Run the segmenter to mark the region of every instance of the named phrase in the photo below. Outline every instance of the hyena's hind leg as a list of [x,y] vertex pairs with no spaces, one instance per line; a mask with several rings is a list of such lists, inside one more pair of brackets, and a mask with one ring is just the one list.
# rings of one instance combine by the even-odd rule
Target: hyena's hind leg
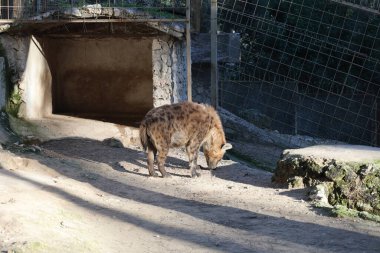
[[157,159],[158,169],[160,170],[162,177],[171,177],[170,173],[166,172],[165,168],[165,164],[166,158],[169,152],[169,147],[165,146],[166,147],[161,147],[158,149],[157,150]]
[[191,142],[186,146],[186,150],[189,160],[189,165],[190,169],[191,177],[200,177],[201,174],[198,172],[197,171],[198,166],[197,163],[199,149],[200,145],[199,143]]
[[151,144],[148,144],[147,150],[148,154],[147,155],[147,159],[149,175],[153,177],[157,177],[159,175],[155,172],[154,167],[154,163],[155,157],[157,153],[157,149]]

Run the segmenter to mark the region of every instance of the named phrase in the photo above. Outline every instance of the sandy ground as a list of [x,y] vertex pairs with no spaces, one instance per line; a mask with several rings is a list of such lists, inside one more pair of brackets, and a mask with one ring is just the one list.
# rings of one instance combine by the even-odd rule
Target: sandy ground
[[[41,153],[0,151],[0,252],[226,252],[380,252],[380,224],[362,220],[340,219],[327,216],[319,210],[312,208],[305,198],[305,190],[291,190],[278,188],[271,183],[271,173],[247,167],[232,161],[224,161],[213,174],[206,170],[201,171],[202,177],[194,179],[190,178],[185,155],[181,150],[173,150],[167,161],[167,170],[174,176],[168,179],[147,177],[145,153],[136,148],[119,148],[107,146],[101,142],[84,139],[66,139],[43,143]],[[202,156],[199,164],[206,166]]]

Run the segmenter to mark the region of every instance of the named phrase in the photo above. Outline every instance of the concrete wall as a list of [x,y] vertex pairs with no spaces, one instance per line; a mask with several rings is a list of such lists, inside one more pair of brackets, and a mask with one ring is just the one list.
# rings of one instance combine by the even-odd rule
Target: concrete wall
[[[22,103],[18,115],[25,118],[38,118],[50,115],[52,111],[51,100],[51,73],[40,44],[33,36],[20,36],[0,35],[0,41],[5,52],[9,69],[11,71],[10,80],[16,89],[20,91],[22,98]],[[14,88],[12,87],[5,87],[6,90]]]
[[41,43],[53,75],[53,113],[60,113],[77,114],[91,117],[95,116],[124,117],[128,115],[140,117],[153,107],[152,57],[152,38],[140,38],[136,39],[130,38],[51,38],[37,38]]
[[51,92],[52,82],[52,78],[48,62],[45,58],[44,53],[39,42],[32,36],[30,41],[27,59],[26,66],[24,74],[25,75],[24,92],[24,100],[26,105],[25,110],[25,116],[28,118],[38,118],[50,115],[52,112],[52,99]]
[[30,36],[20,37],[1,35],[0,40],[5,49],[10,69],[14,72],[12,76],[12,83],[19,88],[23,101],[19,113],[19,117],[34,119],[56,114],[66,114],[80,117],[98,119],[116,123],[137,124],[149,109],[165,104],[186,100],[186,71],[185,42],[169,36],[132,38],[128,37],[63,37],[56,38],[51,36],[37,37]]

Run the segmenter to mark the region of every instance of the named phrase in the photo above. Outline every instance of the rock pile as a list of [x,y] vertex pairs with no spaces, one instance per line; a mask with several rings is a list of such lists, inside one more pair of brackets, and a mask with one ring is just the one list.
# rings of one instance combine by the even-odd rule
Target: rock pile
[[340,205],[358,210],[380,215],[380,149],[372,147],[349,145],[322,145],[299,149],[285,150],[277,164],[277,167],[272,179],[278,183],[287,183],[289,187],[311,187],[310,196],[311,199],[335,206]]

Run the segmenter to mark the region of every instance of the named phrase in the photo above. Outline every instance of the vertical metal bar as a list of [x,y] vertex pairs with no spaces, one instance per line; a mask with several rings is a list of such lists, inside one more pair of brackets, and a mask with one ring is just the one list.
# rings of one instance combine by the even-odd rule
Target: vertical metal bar
[[218,104],[218,76],[217,55],[217,0],[211,0],[211,13],[210,18],[211,26],[210,30],[211,38],[211,103],[214,108],[217,108]]
[[38,15],[40,13],[41,7],[41,0],[37,0],[36,3],[36,11],[35,15]]
[[293,101],[295,100],[294,107],[294,134],[297,135],[298,133],[298,113],[299,95],[298,82],[295,82],[296,86],[295,90],[296,88],[295,94],[296,98]]
[[187,97],[188,101],[192,102],[192,85],[191,56],[191,36],[190,32],[191,26],[191,14],[190,16],[191,10],[190,8],[191,0],[186,0],[186,63],[187,69],[186,67],[187,75]]
[[378,111],[378,106],[377,99],[376,97],[374,98],[375,100],[374,106],[375,112],[374,118],[375,122],[375,126],[374,139],[372,145],[375,146],[380,145],[378,138],[379,134],[379,130],[378,128],[379,124],[378,119],[379,121],[378,116],[379,112]]
[[200,31],[201,16],[202,4],[202,0],[192,0],[191,13],[191,27],[193,32],[195,32],[199,33]]

